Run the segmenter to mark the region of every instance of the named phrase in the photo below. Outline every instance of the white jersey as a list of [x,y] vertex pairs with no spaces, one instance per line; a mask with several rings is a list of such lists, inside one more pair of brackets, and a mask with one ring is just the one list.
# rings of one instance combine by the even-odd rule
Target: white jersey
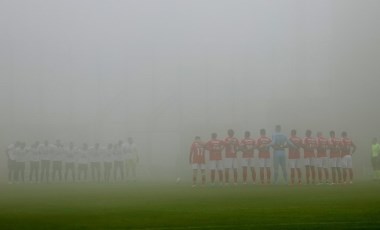
[[69,148],[65,150],[65,154],[64,161],[67,163],[75,163],[75,161],[76,161],[78,157],[77,155],[78,151],[74,148],[71,149]]
[[78,151],[78,155],[77,162],[80,164],[88,164],[89,162],[89,157],[88,150],[80,149]]
[[103,152],[105,152],[100,148],[101,147],[97,148],[94,147],[89,150],[89,158],[90,162],[101,162],[101,157]]
[[29,157],[30,161],[38,161],[42,160],[40,158],[40,153],[38,149],[38,147],[32,147],[31,149],[30,147],[29,153]]
[[138,153],[136,145],[134,143],[130,144],[129,143],[125,143],[124,145],[123,143],[123,149],[122,147],[124,155],[124,156],[126,160],[137,160],[137,155]]
[[7,154],[10,160],[15,160],[15,149],[16,149],[14,144],[12,144],[8,146],[7,149]]
[[114,150],[112,147],[111,149],[107,148],[104,152],[103,157],[103,162],[112,163],[114,160],[115,162],[114,154]]
[[114,160],[117,161],[123,161],[124,159],[123,155],[122,146],[119,146],[119,145],[115,147],[114,150]]
[[18,147],[17,149],[16,147],[15,154],[15,160],[18,162],[24,162],[28,161],[27,156],[28,152],[26,148],[22,148]]
[[55,161],[62,161],[64,160],[65,152],[65,148],[62,146],[54,146],[54,151],[52,155],[52,160]]
[[38,149],[40,153],[41,160],[51,160],[52,158],[53,153],[54,155],[54,146],[50,145],[41,144],[38,148]]

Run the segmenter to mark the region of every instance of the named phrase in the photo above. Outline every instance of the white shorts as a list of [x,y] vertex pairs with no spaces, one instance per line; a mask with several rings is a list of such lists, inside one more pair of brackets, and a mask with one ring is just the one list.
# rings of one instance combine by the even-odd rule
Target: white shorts
[[335,167],[333,168],[340,167],[341,167],[340,162],[340,158],[338,157],[332,157],[334,158],[330,158],[330,167]]
[[224,168],[227,169],[236,169],[237,167],[237,159],[235,158],[224,158],[223,163]]
[[270,167],[271,165],[271,159],[269,158],[259,158],[259,167],[261,168],[266,167]]
[[241,166],[244,167],[254,167],[254,158],[242,158],[241,161]]
[[288,159],[289,168],[300,168],[300,163],[301,163],[300,159]]
[[342,158],[341,159],[341,167],[344,168],[352,168],[352,157],[351,155],[347,155]]
[[223,170],[223,164],[222,160],[210,160],[209,163],[209,169],[212,170]]
[[315,166],[315,164],[316,158],[312,157],[308,158],[304,158],[304,165],[307,166]]
[[320,157],[316,158],[316,167],[323,168],[328,168],[328,164],[329,162],[328,157]]
[[206,167],[205,164],[203,164],[193,163],[192,165],[192,169],[195,170],[205,170]]

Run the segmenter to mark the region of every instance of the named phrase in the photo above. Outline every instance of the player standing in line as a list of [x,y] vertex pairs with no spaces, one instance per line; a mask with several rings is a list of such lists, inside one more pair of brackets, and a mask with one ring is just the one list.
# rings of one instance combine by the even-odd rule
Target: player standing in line
[[57,140],[54,146],[54,150],[52,153],[53,160],[52,165],[52,180],[55,181],[56,172],[57,174],[58,172],[58,179],[60,183],[62,180],[62,163],[63,157],[65,154],[65,150],[63,145],[60,140]]
[[190,150],[189,159],[189,163],[191,164],[193,172],[192,179],[192,187],[196,187],[196,184],[198,171],[200,171],[202,183],[202,185],[205,185],[206,180],[205,169],[205,152],[203,144],[200,137],[196,136],[193,143],[192,144]]
[[243,171],[243,184],[247,184],[248,168],[250,169],[252,180],[254,185],[256,182],[256,172],[254,166],[254,149],[256,144],[255,140],[250,137],[250,132],[246,131],[244,135],[244,138],[240,143],[241,150],[243,154],[242,155],[242,159],[241,163]]
[[46,179],[46,183],[49,183],[49,178],[50,164],[51,154],[53,150],[53,148],[46,139],[43,144],[39,146],[39,150],[41,158],[41,174],[40,181],[43,182],[44,180],[44,176]]
[[272,142],[270,146],[273,148],[273,154],[274,180],[274,184],[278,184],[278,172],[279,166],[281,167],[283,174],[284,179],[286,183],[288,183],[287,179],[287,175],[285,149],[287,147],[297,148],[293,143],[289,141],[287,137],[281,132],[281,127],[282,126],[278,125],[275,128],[275,132],[272,136]]
[[295,185],[295,175],[297,171],[298,184],[301,185],[301,174],[300,161],[301,155],[299,150],[302,146],[303,140],[296,135],[296,131],[297,130],[293,129],[289,138],[289,142],[290,140],[296,148],[289,146],[288,159],[289,163],[289,167],[291,171],[291,185]]
[[121,178],[121,181],[124,181],[124,160],[123,153],[122,149],[123,141],[119,140],[119,141],[114,147],[114,160],[115,158],[114,165],[114,180],[116,183],[117,179],[117,171],[119,170]]
[[37,140],[31,147],[30,150],[30,162],[29,181],[32,182],[33,182],[33,174],[35,177],[35,183],[38,183],[39,179],[39,170],[40,160],[40,156],[38,148],[40,144],[39,143]]
[[342,141],[338,138],[336,138],[335,133],[334,131],[330,131],[329,147],[330,151],[330,164],[332,175],[332,184],[341,183],[342,178],[341,174],[340,165],[340,149],[342,145]]
[[126,170],[126,178],[128,181],[129,177],[129,171],[131,171],[133,181],[136,182],[136,165],[137,165],[139,161],[138,152],[137,148],[132,137],[129,137],[127,143],[126,142],[123,146],[123,151],[125,156]]
[[[78,181],[86,182],[87,180],[87,175],[89,158],[88,147],[87,143],[85,143],[81,146],[83,147],[79,149],[78,154]],[[81,176],[83,173],[83,177],[81,181]]]
[[18,141],[14,144],[12,144],[7,147],[6,151],[6,155],[8,160],[7,164],[8,168],[8,183],[11,184],[14,182],[14,177],[16,169],[15,154],[15,150],[19,145],[20,144]]
[[318,176],[319,184],[320,184],[324,183],[322,181],[323,176],[321,175],[323,174],[322,171],[324,172],[325,178],[325,183],[328,184],[329,182],[328,162],[329,160],[327,156],[328,139],[324,137],[323,136],[321,132],[318,132],[316,141],[317,143],[317,155],[316,164],[318,172]]
[[112,164],[114,161],[114,151],[112,143],[108,144],[107,149],[105,150],[103,159],[104,163],[104,177],[105,183],[109,183],[110,181],[111,174]]
[[371,150],[372,148],[371,161],[372,166],[373,170],[373,179],[376,180],[380,179],[380,169],[379,165],[380,159],[379,161],[380,149],[380,145],[378,142],[377,138],[373,138],[372,143]]
[[[270,157],[270,151],[269,146],[272,141],[271,138],[267,137],[266,134],[266,130],[261,128],[260,133],[260,137],[257,139],[256,144],[258,146],[259,154],[259,158],[260,176],[260,180],[262,185],[266,184],[270,184],[271,179],[271,175],[270,164],[271,166]],[[266,182],[265,179],[265,170],[266,172]]]
[[26,182],[25,181],[25,164],[27,160],[28,148],[27,150],[26,145],[23,141],[19,146],[19,147],[16,148],[15,157],[17,167],[16,170],[16,174],[15,179],[18,184],[19,181],[19,177],[22,183]]
[[306,134],[306,136],[303,141],[304,157],[304,163],[306,171],[306,176],[307,184],[310,184],[310,174],[312,179],[312,184],[315,184],[315,149],[317,145],[316,141],[317,140],[310,135],[312,134],[311,130],[307,130],[305,136]]
[[70,170],[71,172],[72,178],[72,182],[75,182],[75,161],[77,156],[77,152],[74,146],[73,142],[70,142],[68,149],[66,149],[65,154],[65,174],[64,176],[66,184],[68,180],[67,179]]
[[96,182],[100,183],[101,172],[100,167],[100,158],[102,153],[102,149],[100,147],[99,143],[96,143],[94,147],[89,150],[89,157],[91,170],[92,180],[94,182],[98,181]]
[[211,172],[211,182],[213,186],[215,182],[215,173],[217,169],[219,177],[219,182],[222,186],[223,184],[223,174],[222,155],[222,151],[224,147],[224,142],[221,140],[217,139],[217,135],[216,133],[212,133],[211,138],[206,144],[206,149],[209,153],[209,165]]
[[[343,173],[343,183],[349,182],[351,185],[353,182],[353,178],[352,159],[352,154],[354,154],[356,150],[356,146],[351,139],[347,137],[347,132],[343,131],[341,135],[342,137],[341,160]],[[349,180],[348,182],[348,178],[349,176]]]
[[238,139],[234,137],[234,132],[231,128],[228,131],[228,137],[226,137],[224,141],[225,145],[225,153],[224,164],[223,164],[225,171],[225,184],[228,185],[229,181],[229,170],[231,169],[233,170],[234,180],[234,184],[237,185],[237,157],[237,153],[239,146],[239,141]]

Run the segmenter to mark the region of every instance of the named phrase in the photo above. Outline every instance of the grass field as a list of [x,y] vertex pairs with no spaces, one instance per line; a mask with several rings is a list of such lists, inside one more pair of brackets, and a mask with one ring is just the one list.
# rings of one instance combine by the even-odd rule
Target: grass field
[[331,186],[331,185],[291,187],[285,185],[271,186],[248,185],[244,186],[191,188],[189,184],[184,183],[178,184],[173,183],[151,184],[146,183],[102,185],[92,184],[69,185],[64,184],[58,185],[10,185],[2,184],[0,191],[0,229],[156,229],[261,229],[265,228],[288,229],[343,229],[354,228],[358,229],[369,228],[376,229],[380,228],[380,183],[370,182],[362,182],[351,185]]

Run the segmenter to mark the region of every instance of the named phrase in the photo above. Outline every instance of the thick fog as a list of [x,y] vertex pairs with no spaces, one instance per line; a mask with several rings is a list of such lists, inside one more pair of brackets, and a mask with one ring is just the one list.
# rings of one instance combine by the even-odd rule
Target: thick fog
[[[371,138],[380,135],[379,119],[380,47],[380,1],[374,0],[321,0],[315,1],[293,0],[282,1],[262,0],[195,0],[189,1],[167,0],[114,0],[110,1],[92,0],[76,0],[58,1],[40,0],[26,1],[0,0],[0,146],[4,151],[8,145],[18,140],[32,144],[35,140],[55,142],[57,138],[66,144],[73,140],[77,146],[86,141],[91,146],[97,142],[104,146],[133,136],[141,154],[139,174],[147,178],[153,175],[187,176],[192,172],[188,164],[189,147],[195,135],[200,135],[204,141],[209,139],[211,132],[217,132],[220,138],[224,138],[228,128],[233,128],[240,140],[245,130],[251,131],[256,138],[260,128],[266,128],[270,136],[276,124],[281,124],[286,135],[295,127],[302,138],[306,129],[323,132],[326,137],[329,130],[346,131],[359,148],[353,157],[354,167],[358,177],[368,177]],[[1,154],[2,180],[6,172],[6,156]]]

